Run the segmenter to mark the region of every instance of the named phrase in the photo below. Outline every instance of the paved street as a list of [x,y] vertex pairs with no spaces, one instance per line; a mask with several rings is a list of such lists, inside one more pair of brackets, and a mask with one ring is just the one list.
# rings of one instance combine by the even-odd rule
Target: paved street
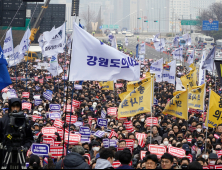
[[[153,48],[147,45],[146,46],[146,53],[145,58],[157,60],[163,57],[165,61],[167,61],[172,58],[171,56],[167,55],[168,54],[158,52]],[[125,46],[129,52],[130,51],[132,51],[135,56],[136,53],[136,46],[138,42],[137,39],[137,35],[134,35],[134,37],[128,37],[129,46],[128,44],[127,48],[125,45],[125,36],[123,35],[116,35],[117,42],[119,40],[121,40],[124,46],[125,49]],[[149,38],[151,38],[153,37],[149,35],[149,37],[148,36],[146,37],[145,35],[139,35],[139,43],[142,43],[147,37]],[[108,37],[96,37],[99,39],[108,39]],[[169,58],[170,56],[171,58]]]

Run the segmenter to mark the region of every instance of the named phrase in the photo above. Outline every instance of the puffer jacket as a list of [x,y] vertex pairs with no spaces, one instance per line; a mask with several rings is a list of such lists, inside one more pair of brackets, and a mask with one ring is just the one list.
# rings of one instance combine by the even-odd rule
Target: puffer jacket
[[85,162],[84,157],[79,154],[75,152],[74,152],[67,154],[67,155],[64,160],[60,160],[56,165],[56,169],[63,169],[61,168],[66,169],[90,169],[89,165]]

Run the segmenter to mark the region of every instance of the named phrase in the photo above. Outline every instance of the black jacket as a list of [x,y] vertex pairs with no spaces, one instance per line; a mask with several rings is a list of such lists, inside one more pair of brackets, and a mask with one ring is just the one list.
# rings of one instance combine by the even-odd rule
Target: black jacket
[[[2,144],[8,146],[10,145],[10,142],[6,141],[6,136],[4,136],[10,132],[13,132],[14,131],[12,127],[9,126],[10,120],[9,114],[7,114],[3,116],[4,117],[0,119],[0,143],[4,143]],[[31,126],[27,126],[27,124],[24,131],[25,132],[25,136],[23,140],[22,142],[21,140],[21,146],[25,147],[29,149],[33,142],[33,135],[31,130]]]
[[63,161],[61,159],[56,165],[56,169],[63,169],[61,168],[66,169],[90,169],[89,165],[85,162],[84,157],[79,154],[75,152],[74,152],[67,154],[67,155]]

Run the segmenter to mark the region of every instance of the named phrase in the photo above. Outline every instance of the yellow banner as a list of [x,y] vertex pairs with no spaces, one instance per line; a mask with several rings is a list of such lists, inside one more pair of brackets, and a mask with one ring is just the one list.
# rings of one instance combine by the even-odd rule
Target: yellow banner
[[118,118],[125,117],[131,117],[141,113],[151,112],[151,96],[152,92],[151,91],[152,86],[151,83],[152,83],[151,79],[148,79],[147,82],[146,82],[142,84],[138,87],[137,88],[132,90],[121,103],[119,106],[118,111]]
[[150,72],[146,72],[146,78],[151,77],[151,76]]
[[114,90],[114,82],[112,81],[103,81],[99,82],[99,85],[101,86],[102,90]]
[[151,77],[148,77],[140,81],[132,81],[127,83],[127,91],[131,92],[132,91],[138,87],[145,82],[149,81],[147,80],[151,81]]
[[204,96],[205,92],[204,93],[205,89],[205,82],[203,85],[199,86],[193,86],[193,89],[189,92],[188,97],[188,106],[189,108],[203,110],[204,108],[203,101],[204,103],[205,94]]
[[191,91],[193,86],[196,86],[197,76],[197,72],[196,67],[193,71],[192,69],[189,74],[185,75],[180,78],[183,86],[187,89],[187,86],[188,84],[189,92]]
[[[215,128],[220,124],[222,123],[222,114],[221,116],[222,110],[222,98],[217,94],[213,91],[211,90],[210,98],[209,101],[209,118],[208,123],[208,127]],[[207,117],[206,117],[205,121],[205,126],[207,126]],[[207,116],[208,116],[207,114],[206,116]]]
[[196,69],[195,68],[194,63],[193,63],[188,66],[193,69],[192,70]]
[[184,91],[181,91],[181,93],[176,95],[177,96],[174,96],[166,106],[163,112],[163,114],[169,114],[182,119],[188,120],[188,104],[187,100],[188,96],[188,90]]
[[124,93],[119,94],[119,96],[122,102],[130,92],[128,91],[126,92],[122,92]]

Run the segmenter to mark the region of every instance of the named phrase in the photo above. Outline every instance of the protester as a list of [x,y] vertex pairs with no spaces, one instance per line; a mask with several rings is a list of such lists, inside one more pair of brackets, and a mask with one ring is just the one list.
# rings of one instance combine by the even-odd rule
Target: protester
[[[188,110],[188,121],[168,114],[163,114],[164,109],[173,97],[174,92],[176,92],[176,86],[168,82],[154,82],[154,97],[157,101],[153,106],[152,116],[148,111],[135,116],[117,119],[117,112],[112,108],[118,108],[121,102],[120,94],[127,92],[127,85],[128,81],[122,80],[117,80],[114,84],[114,90],[110,90],[100,86],[99,81],[82,81],[68,82],[68,69],[71,56],[66,52],[58,54],[59,64],[63,70],[63,73],[53,77],[45,66],[37,67],[40,65],[48,64],[47,58],[43,58],[42,60],[23,62],[8,68],[13,84],[2,90],[2,94],[0,100],[0,120],[2,124],[10,112],[10,99],[13,94],[14,89],[22,103],[21,109],[25,114],[27,119],[26,123],[32,131],[33,141],[26,147],[29,149],[31,144],[41,144],[50,143],[50,147],[55,148],[46,156],[36,156],[29,150],[26,159],[29,164],[28,169],[42,168],[71,169],[138,169],[176,169],[199,168],[218,165],[222,163],[220,156],[221,150],[221,143],[222,123],[215,128],[207,128],[205,123],[206,115],[208,109],[209,89],[210,83],[217,94],[222,94],[221,86],[218,78],[206,70],[206,99],[204,103],[205,107],[204,111],[200,110]],[[150,60],[146,59],[140,62],[141,66],[140,75],[141,80],[145,78],[145,75],[150,68],[151,64]],[[176,67],[177,78],[188,73],[190,68],[183,67]],[[55,128],[55,133],[48,135],[43,128]],[[147,120],[152,117],[155,118],[155,124],[151,125]],[[52,104],[59,106],[57,111],[53,111]],[[163,152],[154,152],[159,146]],[[134,59],[133,54],[122,51]],[[139,101],[129,101],[128,104],[133,104]],[[67,137],[63,137],[69,133],[69,144]],[[5,136],[1,133],[1,142]],[[28,92],[28,96],[24,95],[24,92]],[[27,103],[30,107],[24,107]]]

